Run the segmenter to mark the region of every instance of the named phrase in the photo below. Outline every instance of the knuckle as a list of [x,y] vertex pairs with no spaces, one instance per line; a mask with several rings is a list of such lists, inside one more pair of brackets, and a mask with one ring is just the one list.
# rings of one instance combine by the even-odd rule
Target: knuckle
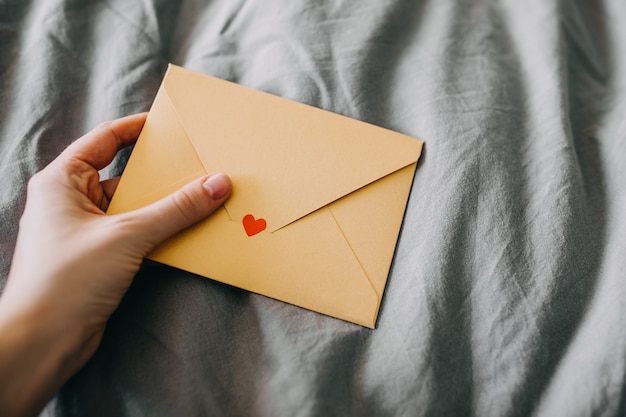
[[73,156],[69,156],[58,161],[57,171],[61,172],[65,175],[69,176],[72,174],[80,174],[85,171],[85,163]]
[[101,130],[112,130],[113,125],[112,121],[108,120],[98,124],[96,127],[96,129]]
[[196,200],[191,192],[184,188],[177,192],[172,195],[172,199],[177,212],[187,221],[193,221],[196,219],[198,211]]
[[109,134],[117,140],[118,144],[121,142],[119,128],[115,122],[111,120],[106,121],[102,122],[97,126],[96,130],[99,130],[108,134]]

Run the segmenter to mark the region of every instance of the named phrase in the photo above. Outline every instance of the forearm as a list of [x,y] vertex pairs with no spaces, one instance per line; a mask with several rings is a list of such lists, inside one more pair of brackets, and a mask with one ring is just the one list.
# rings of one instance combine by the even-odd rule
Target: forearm
[[17,308],[15,303],[9,303],[5,296],[0,299],[0,416],[24,416],[37,415],[47,402],[68,378],[82,366],[81,350],[80,343],[74,333],[65,328],[67,324],[61,323],[45,311],[31,311],[24,308]]

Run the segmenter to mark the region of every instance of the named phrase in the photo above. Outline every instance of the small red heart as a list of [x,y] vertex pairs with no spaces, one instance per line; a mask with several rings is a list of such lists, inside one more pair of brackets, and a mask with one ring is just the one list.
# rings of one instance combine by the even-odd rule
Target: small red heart
[[248,214],[243,217],[242,222],[247,235],[252,236],[257,234],[266,229],[266,222],[264,218],[255,219],[253,215]]

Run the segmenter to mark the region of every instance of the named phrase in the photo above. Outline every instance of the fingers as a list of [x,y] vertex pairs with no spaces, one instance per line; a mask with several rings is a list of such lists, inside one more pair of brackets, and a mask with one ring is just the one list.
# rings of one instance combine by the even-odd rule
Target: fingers
[[139,226],[138,234],[150,242],[151,246],[155,246],[176,233],[190,226],[207,217],[224,203],[231,193],[232,185],[230,178],[221,173],[198,179],[186,185],[172,194],[146,207],[127,214],[135,217],[136,222]]
[[117,176],[119,177],[113,177],[106,180],[101,181],[101,184],[103,192],[107,199],[110,201],[119,183],[121,177]]
[[62,153],[64,157],[76,158],[87,163],[96,169],[99,170],[107,166],[113,159],[118,151],[123,148],[134,144],[146,120],[147,113],[140,113],[103,123],[74,142]]
[[116,177],[101,181],[100,184],[102,192],[102,197],[98,203],[96,203],[100,209],[104,212],[108,211],[107,210],[113,195],[120,181],[120,176]]

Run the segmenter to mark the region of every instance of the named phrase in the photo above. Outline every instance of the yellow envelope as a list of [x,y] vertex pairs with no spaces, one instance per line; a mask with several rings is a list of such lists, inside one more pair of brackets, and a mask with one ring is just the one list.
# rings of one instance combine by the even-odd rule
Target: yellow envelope
[[193,179],[218,171],[230,174],[234,191],[225,205],[206,220],[168,240],[149,255],[150,259],[260,294],[368,327],[374,327],[422,144],[419,140],[375,126],[171,65],[158,92],[145,125],[130,157],[108,211],[112,214],[135,209],[160,199]]

